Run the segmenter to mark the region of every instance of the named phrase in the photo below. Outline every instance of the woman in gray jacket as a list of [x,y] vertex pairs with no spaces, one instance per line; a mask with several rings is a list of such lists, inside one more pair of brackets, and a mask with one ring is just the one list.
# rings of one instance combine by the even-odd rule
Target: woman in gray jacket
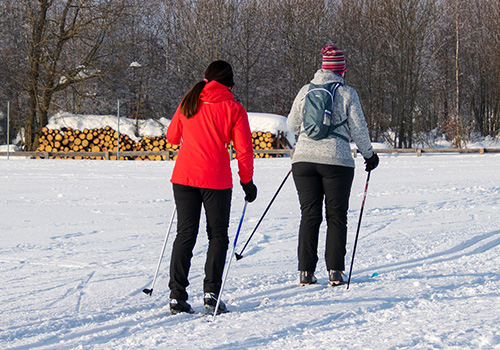
[[[349,141],[353,140],[366,161],[366,171],[371,171],[377,167],[379,160],[372,148],[367,126],[359,99],[355,89],[343,84],[346,67],[343,51],[330,44],[321,50],[323,56],[322,67],[315,74],[313,79],[301,89],[295,99],[287,120],[288,129],[299,136],[292,160],[292,172],[299,198],[301,210],[301,218],[298,243],[298,263],[301,284],[313,284],[318,281],[314,275],[318,258],[317,253],[319,230],[322,220],[323,199],[325,201],[327,226],[325,258],[330,284],[339,285],[344,283],[343,272],[345,268],[344,259],[346,252],[347,226],[347,214],[351,187],[354,175],[354,160],[352,156]],[[339,83],[334,92],[331,124],[338,127],[325,138],[317,140],[304,131],[304,108],[308,91],[313,87],[332,85]]]

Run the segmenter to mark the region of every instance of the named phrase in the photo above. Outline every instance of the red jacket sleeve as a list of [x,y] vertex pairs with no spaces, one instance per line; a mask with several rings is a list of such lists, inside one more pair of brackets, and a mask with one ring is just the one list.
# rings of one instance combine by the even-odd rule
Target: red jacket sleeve
[[236,156],[238,163],[239,175],[241,183],[245,184],[252,180],[254,167],[253,166],[253,146],[250,127],[249,125],[248,116],[244,108],[240,104],[238,112],[235,115],[235,119],[231,137],[236,151]]
[[171,143],[172,144],[179,145],[181,142],[183,128],[182,121],[181,119],[182,115],[179,110],[180,109],[177,109],[168,127],[166,137],[167,137],[167,141]]

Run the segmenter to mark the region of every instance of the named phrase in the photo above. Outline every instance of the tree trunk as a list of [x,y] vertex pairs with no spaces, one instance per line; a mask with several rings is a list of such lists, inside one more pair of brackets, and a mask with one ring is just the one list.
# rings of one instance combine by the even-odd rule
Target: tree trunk
[[31,13],[31,18],[33,22],[32,36],[30,41],[29,60],[30,65],[29,74],[29,78],[28,93],[29,97],[27,121],[25,127],[25,149],[31,151],[37,148],[37,130],[39,124],[37,120],[38,100],[38,90],[40,74],[40,62],[42,58],[42,45],[43,35],[46,25],[47,10],[51,5],[53,1],[41,0],[39,12],[36,14],[34,9],[29,9]]

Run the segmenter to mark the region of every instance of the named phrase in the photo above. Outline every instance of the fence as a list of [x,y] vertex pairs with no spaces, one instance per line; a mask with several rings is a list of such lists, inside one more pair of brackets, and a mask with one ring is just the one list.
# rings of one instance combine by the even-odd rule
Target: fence
[[[90,159],[94,158],[111,160],[117,158],[117,152],[106,151],[108,152],[9,152],[0,152],[0,157],[8,156],[13,157],[35,158],[48,159],[58,157],[63,158]],[[425,153],[476,153],[480,154],[491,153],[500,153],[500,148],[486,148],[468,149],[446,148],[433,148],[431,149],[375,149],[374,151],[379,154],[383,153],[396,154],[416,154],[418,157]],[[119,151],[120,159],[124,158],[147,157],[151,160],[170,160],[179,151]],[[291,156],[293,153],[293,149],[271,149],[267,150],[254,150],[255,155],[261,154],[273,156]],[[353,149],[353,156],[357,158],[358,150]]]
[[[377,153],[414,153],[418,156],[420,156],[424,153],[457,153],[461,154],[466,153],[477,153],[481,154],[490,153],[500,153],[500,148],[483,148],[465,149],[467,148],[462,149],[454,148],[429,148],[427,149],[375,149],[374,152]],[[355,148],[353,151],[353,156],[356,157],[358,152]]]

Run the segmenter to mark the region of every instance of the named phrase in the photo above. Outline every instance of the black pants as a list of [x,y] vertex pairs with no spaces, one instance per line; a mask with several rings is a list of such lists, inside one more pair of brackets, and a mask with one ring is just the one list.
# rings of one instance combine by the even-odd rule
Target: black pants
[[302,162],[292,164],[292,172],[299,198],[301,210],[301,219],[299,231],[298,254],[298,265],[299,271],[315,272],[318,259],[317,252],[320,226],[322,222],[323,199],[325,201],[326,209],[327,234],[326,241],[325,258],[327,270],[338,270],[343,271],[345,268],[344,259],[346,252],[347,228],[347,215],[351,188],[354,175],[354,169],[349,167]]
[[202,203],[205,209],[209,244],[205,266],[204,292],[212,292],[218,295],[220,290],[229,240],[228,235],[232,189],[217,190],[193,187],[174,184],[173,188],[178,220],[177,227],[177,234],[173,246],[171,258],[169,287],[171,291],[170,299],[188,300],[186,289],[189,284],[188,276],[199,227]]

